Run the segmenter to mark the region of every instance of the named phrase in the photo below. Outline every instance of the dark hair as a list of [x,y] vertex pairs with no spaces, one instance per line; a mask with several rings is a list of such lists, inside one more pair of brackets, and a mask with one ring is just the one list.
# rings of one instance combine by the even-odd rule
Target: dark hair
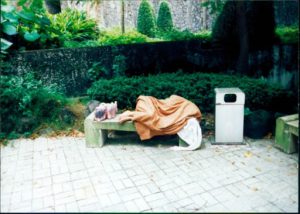
[[105,111],[106,110],[96,110],[95,115],[96,118],[100,118],[104,115]]

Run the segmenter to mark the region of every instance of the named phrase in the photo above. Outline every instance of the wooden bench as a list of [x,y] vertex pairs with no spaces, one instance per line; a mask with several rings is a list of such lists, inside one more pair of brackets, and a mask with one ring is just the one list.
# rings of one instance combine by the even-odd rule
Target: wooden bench
[[[94,112],[93,112],[85,119],[84,123],[84,127],[86,144],[87,147],[102,147],[105,143],[107,139],[108,131],[108,130],[125,131],[136,132],[136,129],[133,122],[131,121],[127,121],[123,123],[119,123],[118,120],[120,114],[117,114],[115,118],[111,119],[108,119],[100,122],[96,121],[94,121]],[[187,145],[184,141],[179,138],[179,145],[182,146],[187,146]]]
[[275,141],[275,146],[280,149],[289,154],[292,153],[296,152],[298,144],[299,130],[298,126],[299,124],[298,114],[293,114],[295,115],[290,115],[282,117],[277,118],[276,122]]

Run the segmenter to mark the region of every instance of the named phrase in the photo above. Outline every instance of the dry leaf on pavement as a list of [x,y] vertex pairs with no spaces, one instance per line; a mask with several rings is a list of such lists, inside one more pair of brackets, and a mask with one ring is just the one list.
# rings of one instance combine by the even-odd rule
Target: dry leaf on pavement
[[249,151],[248,151],[244,153],[244,157],[248,158],[252,156],[252,153]]

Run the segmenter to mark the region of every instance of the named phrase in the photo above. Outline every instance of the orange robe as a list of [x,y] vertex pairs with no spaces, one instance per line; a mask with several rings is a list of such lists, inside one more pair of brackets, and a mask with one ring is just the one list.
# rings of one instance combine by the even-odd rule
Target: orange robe
[[157,99],[151,96],[140,96],[138,97],[135,111],[133,111],[133,119],[137,132],[142,140],[150,139],[154,136],[163,135],[169,135],[176,134],[180,130],[186,125],[188,119],[194,117],[200,121],[201,117],[201,113],[198,107],[192,102],[181,97],[176,95],[169,96],[169,98],[162,100]]

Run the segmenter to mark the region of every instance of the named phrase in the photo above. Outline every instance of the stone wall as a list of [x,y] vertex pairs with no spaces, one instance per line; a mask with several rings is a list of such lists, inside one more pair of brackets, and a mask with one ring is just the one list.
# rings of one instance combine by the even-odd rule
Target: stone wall
[[[200,71],[204,72],[235,73],[236,58],[223,50],[217,49],[213,49],[208,45],[198,40],[193,40],[189,41],[165,42],[97,47],[89,48],[78,48],[46,50],[30,51],[18,53],[10,59],[16,74],[21,75],[29,71],[34,71],[37,77],[42,80],[45,84],[57,84],[62,92],[72,96],[81,95],[85,94],[87,88],[91,85],[91,81],[88,77],[87,71],[91,68],[93,64],[99,62],[109,70],[113,70],[113,63],[115,58],[121,55],[126,57],[126,68],[125,72],[127,76],[154,74],[164,72],[174,72],[180,69],[186,72],[193,72]],[[252,75],[257,78],[263,78],[267,80],[271,83],[280,83],[285,89],[290,89],[296,92],[298,89],[298,49],[297,45],[277,45],[270,49],[258,51],[250,54],[249,59],[249,68]]]
[[42,80],[45,84],[49,84],[54,83],[58,85],[61,91],[69,95],[75,95],[84,94],[91,83],[88,77],[87,71],[91,68],[93,64],[101,61],[101,65],[105,66],[108,70],[112,70],[115,57],[122,55],[126,57],[126,70],[125,72],[127,76],[136,75],[144,75],[153,74],[161,72],[174,72],[180,69],[187,72],[192,72],[198,70],[209,71],[214,72],[219,70],[219,68],[228,67],[228,62],[232,62],[224,54],[222,50],[214,50],[205,48],[201,41],[194,40],[194,41],[163,42],[126,45],[110,46],[87,48],[77,48],[45,50],[29,51],[17,54],[10,59],[13,69],[19,76],[29,71],[34,71],[37,77]]
[[[196,31],[211,29],[213,18],[209,13],[209,12],[206,8],[201,6],[201,2],[205,0],[169,0],[171,10],[173,18],[174,26],[182,30],[188,29],[193,32],[198,32]],[[121,26],[121,0],[100,0],[98,4],[92,3],[88,1],[82,1],[78,3],[75,1],[67,0],[62,2],[62,8],[70,7],[74,8],[75,7],[83,11],[87,11],[90,16],[97,19],[100,27],[105,28],[112,28]],[[138,10],[141,0],[125,0],[125,28],[136,28]],[[154,7],[155,15],[157,16],[159,8],[160,0],[149,0]]]
[[[210,14],[208,9],[200,4],[206,0],[168,0],[172,13],[174,25],[181,30],[187,29],[193,32],[196,32],[202,30],[211,30],[215,17],[216,16]],[[88,12],[89,15],[97,20],[101,28],[112,28],[121,26],[121,0],[98,0],[88,1],[62,0],[62,9],[67,7],[76,8]],[[299,5],[297,0],[279,0],[274,2],[274,12],[276,25],[288,25],[299,24]],[[125,0],[125,25],[127,29],[136,28],[138,8],[141,0]],[[160,1],[162,0],[149,0],[154,8],[155,14],[157,17]],[[99,2],[97,3],[90,3],[92,2]]]

